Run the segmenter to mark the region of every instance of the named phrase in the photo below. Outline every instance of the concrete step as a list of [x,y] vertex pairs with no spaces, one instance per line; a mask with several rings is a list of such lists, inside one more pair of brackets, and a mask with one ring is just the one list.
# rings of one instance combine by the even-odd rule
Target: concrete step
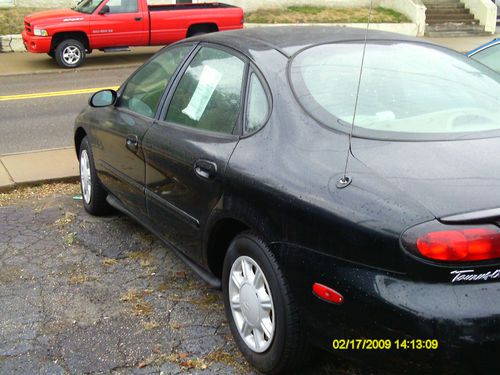
[[423,0],[424,5],[431,5],[448,4],[452,4],[461,3],[460,0]]
[[451,22],[455,22],[455,20],[457,20],[456,22],[460,22],[470,20],[474,20],[474,15],[470,14],[447,14],[449,15],[443,14],[426,14],[426,20],[434,20],[443,19],[448,20]]
[[452,23],[461,24],[472,25],[476,25],[480,22],[474,19],[455,19],[441,18],[437,18],[435,19],[426,19],[426,24],[435,24]]
[[484,26],[477,24],[471,24],[448,22],[437,24],[430,24],[426,25],[425,36],[432,37],[455,37],[478,36],[486,36],[492,34],[484,32]]
[[440,8],[436,9],[427,9],[426,12],[427,15],[432,14],[447,14],[445,15],[452,14],[470,14],[470,13],[467,9],[463,8]]
[[441,3],[437,4],[431,4],[425,5],[428,10],[447,9],[465,9],[465,5],[462,3]]
[[447,23],[435,24],[426,26],[426,32],[445,31],[453,31],[474,32],[484,32],[484,26],[476,24],[467,24],[461,23],[445,22]]
[[468,37],[491,36],[491,33],[481,32],[459,31],[426,31],[425,34],[426,37],[439,38],[445,38],[464,37]]

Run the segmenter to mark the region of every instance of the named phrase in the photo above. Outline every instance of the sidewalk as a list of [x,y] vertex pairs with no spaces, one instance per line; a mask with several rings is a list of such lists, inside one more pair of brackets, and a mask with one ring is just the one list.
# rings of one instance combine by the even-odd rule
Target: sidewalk
[[9,189],[19,185],[43,181],[64,179],[78,176],[79,172],[78,167],[78,162],[75,151],[73,147],[12,154],[8,154],[0,156],[0,191]]

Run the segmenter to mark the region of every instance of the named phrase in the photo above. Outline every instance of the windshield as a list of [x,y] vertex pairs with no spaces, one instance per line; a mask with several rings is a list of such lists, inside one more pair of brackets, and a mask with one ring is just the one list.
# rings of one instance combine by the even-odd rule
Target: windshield
[[80,2],[74,7],[72,9],[79,12],[84,13],[90,14],[94,12],[95,10],[104,0],[84,0]]
[[[384,41],[367,44],[364,69],[362,75],[355,125],[355,134],[386,138],[392,132],[403,136],[407,134],[463,133],[496,130],[500,130],[500,75],[466,57],[443,48],[411,42]],[[349,42],[315,46],[300,53],[294,58],[290,70],[291,83],[298,99],[313,118],[328,126],[349,131],[353,116],[363,48],[363,42]]]

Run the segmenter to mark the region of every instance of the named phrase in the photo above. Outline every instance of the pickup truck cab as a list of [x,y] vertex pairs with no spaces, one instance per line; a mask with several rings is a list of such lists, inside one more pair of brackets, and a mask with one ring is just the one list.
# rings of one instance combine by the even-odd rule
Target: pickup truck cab
[[95,49],[106,51],[123,51],[132,46],[143,46],[166,45],[191,36],[206,33],[243,28],[244,14],[241,8],[221,3],[149,5],[147,0],[84,0],[71,9],[53,10],[36,13],[27,16],[22,34],[26,49],[33,53],[46,53],[56,60],[59,65],[65,68],[76,68],[85,61],[86,54]]

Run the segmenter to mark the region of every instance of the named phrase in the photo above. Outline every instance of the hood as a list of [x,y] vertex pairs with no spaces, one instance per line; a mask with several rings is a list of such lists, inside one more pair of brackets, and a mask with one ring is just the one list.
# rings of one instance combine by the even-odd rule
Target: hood
[[77,18],[81,18],[83,19],[88,15],[83,13],[78,12],[71,9],[62,9],[60,10],[51,10],[34,13],[29,15],[25,17],[25,21],[33,25],[45,24],[49,23],[60,22],[64,22],[65,19],[70,18],[72,19]]
[[487,210],[500,207],[500,138],[489,138],[485,139],[421,142],[393,142],[370,140],[354,138],[352,151],[355,157],[374,172],[428,209],[435,217],[440,218],[452,215]]

